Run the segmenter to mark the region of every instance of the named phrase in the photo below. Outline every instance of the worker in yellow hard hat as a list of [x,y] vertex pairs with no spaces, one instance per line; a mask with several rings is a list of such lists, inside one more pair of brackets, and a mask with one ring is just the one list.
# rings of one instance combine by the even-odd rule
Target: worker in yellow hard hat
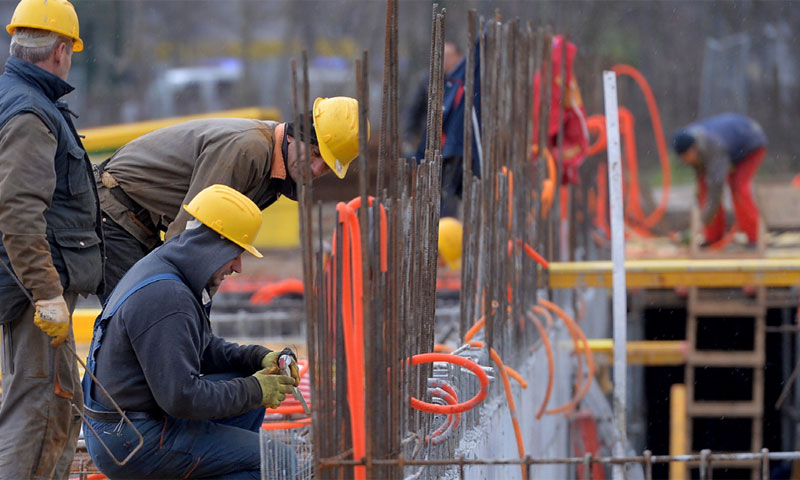
[[[125,145],[99,166],[96,173],[108,259],[105,272],[106,292],[100,299],[105,299],[111,289],[135,262],[161,243],[161,230],[167,239],[182,231],[190,215],[180,207],[205,187],[217,183],[230,186],[246,195],[263,210],[276,201],[282,195],[294,200],[298,192],[297,183],[301,180],[306,136],[302,130],[303,121],[282,123],[249,119],[218,119],[195,120],[156,130]],[[308,137],[311,147],[309,169],[313,179],[332,171],[339,178],[344,177],[351,162],[359,155],[358,101],[347,97],[317,98],[308,118],[311,126]]]
[[[97,322],[86,365],[144,437],[144,447],[123,466],[118,465],[102,445],[108,447],[119,460],[132,450],[139,440],[133,429],[124,424],[104,393],[84,375],[84,409],[95,432],[116,432],[111,435],[85,431],[85,443],[94,463],[108,478],[183,478],[191,472],[192,478],[260,478],[259,432],[267,407],[277,408],[300,381],[296,368],[288,375],[274,373],[281,355],[295,356],[289,349],[277,353],[259,345],[240,346],[213,335],[209,318],[212,291],[229,275],[240,272],[243,252],[260,258],[261,254],[252,244],[261,224],[261,211],[253,201],[227,185],[212,185],[200,191],[183,209],[192,217],[185,230],[136,263],[112,292]],[[267,447],[271,458],[281,458],[290,479],[298,461],[292,448],[273,440]]]
[[453,271],[457,271],[461,269],[463,228],[461,222],[455,218],[451,217],[442,217],[439,222],[438,251],[440,264],[443,264]]
[[0,407],[0,479],[41,478],[67,478],[82,423],[72,406],[80,403],[80,387],[70,321],[78,294],[96,294],[102,281],[102,250],[98,203],[90,172],[90,163],[72,122],[72,114],[61,98],[74,89],[67,81],[73,53],[83,50],[76,11],[67,0],[21,0],[5,30],[11,35],[10,54],[0,79],[0,257],[0,321],[3,341],[2,378],[3,401]]

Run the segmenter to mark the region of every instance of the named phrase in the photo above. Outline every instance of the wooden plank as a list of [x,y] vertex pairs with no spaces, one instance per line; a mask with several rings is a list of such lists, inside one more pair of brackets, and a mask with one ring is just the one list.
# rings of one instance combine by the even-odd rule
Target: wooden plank
[[687,414],[691,417],[705,417],[709,418],[728,417],[759,417],[763,414],[762,405],[752,401],[741,402],[737,401],[695,401],[691,398],[687,396]]
[[759,369],[763,366],[764,362],[763,356],[753,351],[707,350],[696,350],[687,354],[687,363],[695,367],[745,367]]

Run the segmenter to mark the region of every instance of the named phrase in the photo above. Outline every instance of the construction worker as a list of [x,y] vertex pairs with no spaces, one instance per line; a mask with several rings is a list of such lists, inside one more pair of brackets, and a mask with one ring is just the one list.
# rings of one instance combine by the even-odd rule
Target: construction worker
[[[259,258],[263,255],[251,244],[261,224],[261,213],[255,202],[226,185],[212,185],[202,190],[183,209],[197,220],[188,222],[185,230],[135,264],[114,289],[96,322],[87,365],[136,428],[125,423],[102,391],[84,375],[84,410],[98,436],[86,431],[86,446],[96,466],[109,478],[260,478],[259,430],[264,418],[265,406],[276,408],[300,381],[296,366],[291,376],[276,374],[279,356],[292,351],[275,352],[258,345],[240,346],[213,335],[208,315],[211,303],[210,292],[230,274],[241,272],[241,255],[246,251]],[[296,456],[288,446],[275,442],[269,445],[270,458],[283,458],[290,471],[296,467]],[[120,461],[138,445],[137,429],[144,438],[143,446],[123,467],[115,463],[102,444]]]
[[[463,143],[465,106],[464,97],[465,92],[464,88],[466,76],[466,59],[452,42],[446,42],[444,46],[444,77],[442,130],[437,136],[441,139],[442,167],[441,181],[442,187],[440,209],[441,217],[452,217],[457,215],[462,192],[463,163],[464,147]],[[477,177],[480,173],[480,162],[477,144],[473,138],[473,152],[472,171]],[[420,143],[414,155],[419,161],[425,157],[427,131],[424,131]],[[475,98],[476,118],[479,118],[479,86],[476,82]],[[453,52],[448,56],[449,49]],[[447,63],[454,62],[453,66]],[[476,68],[475,73],[480,70]]]
[[[427,111],[429,79],[429,75],[427,71],[419,78],[414,91],[412,94],[410,103],[405,111],[403,119],[403,132],[404,150],[409,156],[413,155],[420,141],[420,137],[424,130],[426,121]],[[443,51],[443,69],[446,75],[454,70],[462,61],[464,57],[462,52],[457,43],[448,40],[444,42]]]
[[82,423],[75,407],[80,408],[81,389],[70,322],[77,295],[95,293],[102,287],[102,249],[97,196],[92,179],[90,163],[72,122],[72,113],[60,98],[74,89],[67,81],[73,53],[83,50],[77,13],[67,0],[23,0],[19,2],[6,29],[11,36],[10,55],[0,80],[0,241],[0,320],[3,343],[2,378],[3,399],[0,408],[0,479],[67,478]]
[[463,228],[461,223],[458,219],[451,217],[445,217],[440,219],[439,225],[438,244],[438,252],[439,264],[446,266],[451,270],[458,271],[461,269],[462,255],[462,246]]
[[[106,250],[107,260],[105,272],[106,292],[100,297],[103,302],[125,272],[137,261],[161,243],[161,230],[167,240],[182,231],[189,216],[181,207],[205,187],[216,183],[228,185],[243,193],[257,204],[260,209],[265,209],[282,195],[295,200],[304,157],[304,136],[300,125],[248,119],[218,119],[195,120],[159,129],[130,142],[97,167],[96,173],[102,213],[103,230],[107,238]],[[310,142],[312,146],[309,165],[312,177],[316,178],[332,170],[338,178],[344,177],[352,160],[358,155],[358,102],[348,97],[316,98],[312,112]]]
[[725,213],[722,207],[722,195],[726,176],[731,192],[735,215],[740,229],[747,235],[749,244],[755,245],[758,234],[758,212],[752,196],[750,184],[766,153],[767,138],[759,124],[750,118],[737,114],[727,113],[708,118],[689,125],[677,131],[673,137],[673,147],[681,160],[694,168],[697,175],[697,191],[706,244],[711,244],[720,240],[725,232]]

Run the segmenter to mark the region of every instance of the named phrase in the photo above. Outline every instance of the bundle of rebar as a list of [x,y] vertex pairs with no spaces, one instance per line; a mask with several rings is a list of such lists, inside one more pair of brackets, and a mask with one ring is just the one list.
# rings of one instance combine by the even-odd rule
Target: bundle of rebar
[[[374,163],[369,157],[367,136],[369,61],[366,51],[356,63],[360,143],[358,166],[360,196],[348,203],[339,203],[330,260],[324,263],[321,204],[314,228],[310,172],[305,168],[299,191],[305,296],[313,411],[313,442],[316,477],[399,478],[405,474],[402,459],[454,458],[458,438],[453,431],[463,431],[476,423],[477,410],[455,421],[409,408],[409,398],[424,398],[432,386],[450,388],[448,383],[429,379],[461,375],[459,366],[436,370],[431,364],[411,365],[411,356],[434,351],[438,226],[440,211],[442,160],[440,134],[428,133],[424,159],[401,158],[398,123],[398,31],[397,0],[387,0],[384,72],[378,155]],[[537,265],[522,249],[525,244],[546,251],[545,222],[538,213],[544,158],[531,159],[545,135],[544,127],[534,136],[531,106],[534,72],[541,67],[548,76],[550,33],[515,20],[503,23],[499,15],[488,22],[470,11],[465,90],[463,181],[464,238],[459,338],[480,318],[485,318],[481,359],[486,364],[492,349],[511,361],[520,361],[539,334],[522,318],[537,300]],[[426,132],[441,132],[444,83],[443,58],[446,12],[433,5]],[[302,58],[303,111],[309,110],[307,57]],[[543,82],[541,119],[547,117],[550,82]],[[375,164],[377,191],[368,196],[369,166]],[[434,430],[454,435],[449,442],[429,441]],[[296,65],[292,64],[295,112],[299,112]],[[478,157],[481,171],[472,171],[472,158]],[[477,387],[463,386],[462,396]],[[385,459],[400,459],[392,465]]]

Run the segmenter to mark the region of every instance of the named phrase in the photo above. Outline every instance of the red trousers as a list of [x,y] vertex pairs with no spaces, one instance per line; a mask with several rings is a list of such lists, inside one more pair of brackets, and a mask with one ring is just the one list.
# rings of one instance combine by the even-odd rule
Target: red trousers
[[[753,198],[750,184],[766,154],[766,149],[762,147],[751,153],[728,173],[727,178],[731,193],[735,216],[740,229],[747,235],[749,241],[752,245],[756,242],[758,234],[758,212]],[[707,243],[714,243],[722,238],[726,230],[724,210],[721,205],[711,222],[705,226],[704,232]],[[701,209],[705,206],[707,194],[707,187],[704,176],[698,176],[698,198]]]

